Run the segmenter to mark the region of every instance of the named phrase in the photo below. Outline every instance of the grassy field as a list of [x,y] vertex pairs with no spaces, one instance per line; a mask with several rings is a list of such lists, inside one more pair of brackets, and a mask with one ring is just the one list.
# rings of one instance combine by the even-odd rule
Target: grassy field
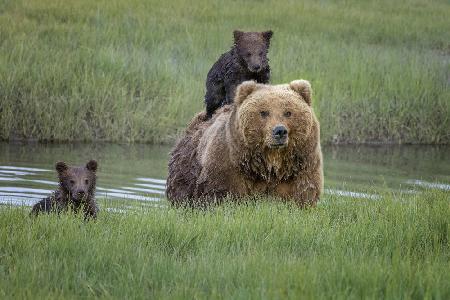
[[406,196],[387,194],[380,201],[367,201],[328,196],[316,209],[302,210],[288,205],[263,202],[237,206],[225,205],[210,211],[186,211],[167,208],[151,209],[125,214],[103,212],[96,222],[84,223],[81,219],[69,215],[55,216],[42,216],[33,221],[27,215],[29,209],[0,207],[0,298],[38,298],[53,299],[87,297],[112,298],[221,299],[307,298],[360,299],[448,299],[450,295],[450,208],[447,193],[427,191],[421,194]]
[[0,139],[22,139],[59,141],[92,140],[159,142],[171,142],[195,113],[203,108],[204,83],[208,70],[218,57],[232,45],[232,29],[255,30],[273,29],[275,33],[270,52],[273,83],[283,83],[299,78],[311,80],[315,93],[314,106],[322,126],[322,141],[328,142],[450,143],[450,113],[450,4],[446,1],[236,1],[225,3],[221,1],[140,1],[110,0],[106,1],[0,0]]

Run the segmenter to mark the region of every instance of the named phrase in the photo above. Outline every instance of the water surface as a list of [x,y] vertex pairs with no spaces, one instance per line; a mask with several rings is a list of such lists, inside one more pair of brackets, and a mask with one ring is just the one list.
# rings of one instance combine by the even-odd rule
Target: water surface
[[[112,210],[119,210],[113,204],[117,202],[136,205],[166,205],[164,194],[168,155],[171,147],[142,144],[133,145],[111,144],[16,144],[0,143],[0,204],[26,205],[30,206],[56,189],[57,183],[54,167],[56,161],[65,161],[69,164],[80,165],[84,164],[90,159],[96,159],[99,163],[97,190],[97,197],[102,205]],[[387,191],[398,191],[406,193],[416,193],[426,188],[432,188],[450,191],[450,146],[361,146],[349,145],[341,146],[323,147],[325,183],[325,198],[331,194],[339,195],[358,199],[363,198],[378,199]]]

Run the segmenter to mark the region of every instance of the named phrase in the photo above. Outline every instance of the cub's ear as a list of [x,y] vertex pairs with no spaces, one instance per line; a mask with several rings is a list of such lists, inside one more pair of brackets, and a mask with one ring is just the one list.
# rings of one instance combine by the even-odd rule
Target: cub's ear
[[262,35],[263,37],[266,41],[267,42],[269,43],[272,36],[273,36],[273,31],[271,30],[267,30],[269,31],[262,32]]
[[67,164],[65,162],[59,161],[61,162],[57,162],[55,166],[56,171],[60,174],[66,171],[68,168]]
[[257,89],[258,86],[256,82],[251,80],[252,81],[245,81],[242,83],[237,87],[234,102],[238,105],[242,104],[247,97],[253,92]]
[[244,34],[244,32],[239,30],[234,30],[233,33],[235,43],[237,43],[241,38]]
[[294,80],[289,84],[290,88],[300,95],[309,106],[311,106],[312,98],[312,91],[310,82],[306,80]]
[[91,160],[86,164],[86,168],[90,171],[94,172],[94,174],[97,170],[97,161],[95,160]]

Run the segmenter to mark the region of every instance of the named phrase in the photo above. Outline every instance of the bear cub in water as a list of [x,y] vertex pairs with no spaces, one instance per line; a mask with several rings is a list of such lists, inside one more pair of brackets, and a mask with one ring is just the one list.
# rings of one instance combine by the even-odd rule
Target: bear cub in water
[[232,103],[234,98],[236,87],[241,83],[248,80],[253,80],[259,83],[268,83],[270,78],[270,69],[267,56],[270,44],[270,40],[273,34],[271,30],[263,32],[245,32],[234,30],[234,45],[228,52],[224,53],[212,67],[207,75],[205,100],[207,116],[206,118],[210,119],[212,115],[219,107]]
[[91,218],[96,218],[98,210],[95,199],[96,178],[97,164],[96,160],[90,160],[86,165],[77,167],[73,166],[69,166],[64,162],[58,162],[55,167],[58,174],[59,182],[59,188],[50,196],[44,199],[43,199],[33,206],[31,213],[33,215],[37,215],[42,212],[57,212],[57,213],[71,209],[76,213],[82,208],[86,219]]

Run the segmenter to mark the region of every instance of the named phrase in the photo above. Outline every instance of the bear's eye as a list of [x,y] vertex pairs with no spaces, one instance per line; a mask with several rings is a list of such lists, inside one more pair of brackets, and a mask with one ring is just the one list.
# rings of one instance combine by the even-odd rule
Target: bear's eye
[[76,183],[75,182],[74,180],[70,180],[70,184],[72,185]]
[[269,112],[267,111],[261,111],[260,113],[261,117],[265,118],[269,116]]
[[86,185],[90,182],[89,181],[88,179],[85,179],[85,183]]
[[290,117],[291,116],[291,112],[290,111],[286,111],[284,114],[285,117]]
[[263,52],[261,52],[263,51],[259,52],[259,56],[263,56]]
[[251,55],[250,51],[249,53],[248,51],[246,54],[247,57],[250,57]]

